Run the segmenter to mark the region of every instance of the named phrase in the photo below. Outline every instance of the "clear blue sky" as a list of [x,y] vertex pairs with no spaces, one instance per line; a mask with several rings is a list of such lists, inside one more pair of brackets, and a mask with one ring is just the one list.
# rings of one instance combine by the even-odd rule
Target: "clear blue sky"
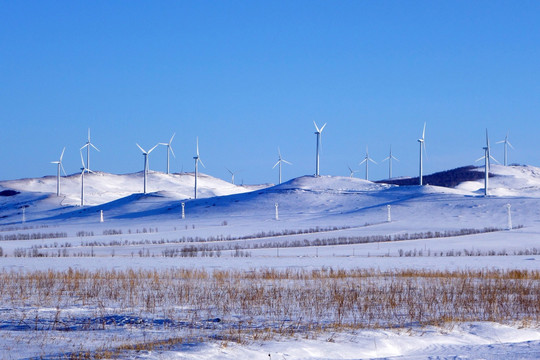
[[[68,174],[80,168],[79,149],[86,140],[87,127],[91,127],[93,143],[102,151],[91,153],[91,169],[117,173],[142,171],[143,158],[135,142],[146,148],[168,140],[175,131],[173,171],[193,171],[195,137],[199,135],[201,156],[208,174],[230,180],[226,167],[240,172],[235,178],[246,183],[276,182],[277,146],[292,166],[284,165],[284,179],[315,173],[315,140],[313,121],[326,125],[321,156],[321,174],[348,176],[347,164],[357,169],[368,144],[371,157],[380,163],[391,145],[400,162],[394,164],[394,176],[416,176],[418,171],[418,140],[427,121],[425,173],[472,164],[483,152],[485,127],[489,128],[492,144],[507,133],[516,150],[510,153],[510,161],[540,166],[540,1],[86,1],[0,1],[0,180],[55,175],[54,161],[66,145],[64,164]],[[150,169],[166,171],[165,147],[158,147],[150,156]],[[386,178],[388,165],[370,166],[370,178]],[[502,145],[494,145],[492,153],[502,162]]]

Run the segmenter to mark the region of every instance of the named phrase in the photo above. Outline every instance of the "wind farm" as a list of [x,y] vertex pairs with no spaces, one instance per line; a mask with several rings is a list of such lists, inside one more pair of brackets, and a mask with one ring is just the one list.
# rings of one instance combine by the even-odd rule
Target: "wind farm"
[[539,118],[540,3],[534,2],[261,2],[58,2],[3,2],[1,8],[0,119],[0,359],[217,360],[323,360],[540,359],[540,195]]

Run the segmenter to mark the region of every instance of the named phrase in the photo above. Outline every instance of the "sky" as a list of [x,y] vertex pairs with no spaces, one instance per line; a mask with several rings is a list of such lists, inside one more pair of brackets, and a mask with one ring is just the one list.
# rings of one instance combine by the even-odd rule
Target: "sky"
[[[90,1],[0,1],[0,180],[55,175],[58,156],[65,146],[64,166],[68,174],[81,171],[80,151],[90,127],[92,142],[101,150],[91,152],[91,169],[114,173],[129,173],[143,170],[143,157],[136,143],[147,149],[177,133],[172,143],[176,157],[171,159],[171,172],[193,171],[197,135],[205,174],[230,180],[227,168],[235,172],[237,184],[277,183],[278,146],[284,158],[293,164],[283,166],[283,180],[315,173],[315,126],[327,123],[322,135],[320,174],[349,176],[348,166],[359,171],[355,176],[364,177],[366,168],[359,166],[369,145],[369,155],[379,164],[369,164],[370,180],[388,178],[388,162],[380,163],[388,154],[390,145],[399,162],[393,162],[393,176],[418,176],[419,145],[417,141],[426,122],[424,173],[430,173],[473,164],[482,154],[488,128],[494,157],[503,162],[503,146],[495,143],[507,135],[515,149],[509,152],[509,162],[540,166],[540,1]],[[149,155],[150,170],[166,171],[166,147],[160,146]]]

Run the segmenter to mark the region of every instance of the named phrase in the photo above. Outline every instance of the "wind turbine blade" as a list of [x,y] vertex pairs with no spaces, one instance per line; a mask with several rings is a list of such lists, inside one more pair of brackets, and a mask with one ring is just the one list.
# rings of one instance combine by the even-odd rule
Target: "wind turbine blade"
[[271,168],[274,169],[281,161],[282,160],[278,160],[274,166]]
[[508,142],[505,140],[502,140],[497,142],[495,143],[497,144]]
[[485,159],[485,156],[483,156],[474,161],[477,162],[481,160]]
[[235,175],[234,174],[231,170],[226,167],[226,169],[231,175]]
[[67,176],[66,172],[61,162],[60,165],[60,166],[65,176]]
[[196,139],[196,154],[198,158],[199,155],[199,151],[198,136]]
[[171,138],[168,144],[170,145],[172,143],[174,136],[175,138],[176,133],[174,133]]
[[88,128],[88,143],[90,143],[90,128]]
[[316,123],[315,122],[314,120],[313,122],[316,129],[316,132],[319,133],[321,132],[321,129],[320,131]]
[[396,157],[392,155],[392,159],[393,159],[397,161],[399,161]]
[[425,141],[423,141],[422,144],[424,151],[424,152],[426,159],[428,158],[427,151],[425,143]]
[[137,147],[144,153],[142,154],[146,154],[146,151],[137,143],[136,142]]
[[159,144],[156,144],[155,146],[150,149],[147,153],[148,154],[152,152]]
[[369,158],[367,159],[375,164],[376,164],[378,163],[373,160],[374,159]]
[[89,145],[88,144],[88,143],[84,145],[79,149],[82,150]]
[[61,154],[60,159],[59,161],[62,162],[63,156],[65,151],[65,147],[64,147]]
[[280,160],[281,158],[280,147],[278,145],[278,153]]
[[508,141],[506,141],[508,145],[509,145],[511,149],[515,149],[514,148],[510,142]]
[[366,158],[362,160],[359,164],[360,165],[367,161],[367,158]]
[[499,161],[495,159],[492,155],[488,155],[490,156],[488,157],[497,163],[499,163]]
[[321,133],[327,124],[326,122],[321,128],[320,131]]
[[81,161],[83,169],[86,169],[86,165],[85,167],[83,156],[81,151],[80,153]]
[[175,158],[175,156],[174,152],[172,148],[172,145],[171,147],[169,143],[168,148],[168,150],[169,148],[171,152],[174,158]]
[[99,152],[101,151],[94,145],[95,144],[90,143],[88,144],[91,146]]
[[201,159],[199,157],[198,162],[199,160],[201,164],[205,169],[206,167]]
[[425,136],[426,125],[426,121],[424,124],[422,136],[422,140],[424,140]]
[[281,161],[287,164],[291,165],[293,164],[283,159]]

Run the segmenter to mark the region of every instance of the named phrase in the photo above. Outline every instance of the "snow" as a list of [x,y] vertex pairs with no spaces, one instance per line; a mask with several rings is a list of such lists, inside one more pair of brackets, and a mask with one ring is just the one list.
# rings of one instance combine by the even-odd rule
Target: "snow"
[[458,325],[449,329],[427,328],[419,330],[394,331],[390,330],[365,330],[350,334],[332,334],[313,340],[299,339],[279,341],[243,346],[229,344],[225,347],[219,344],[206,344],[176,351],[149,354],[142,359],[342,359],[416,359],[494,359],[504,357],[508,359],[537,359],[540,355],[540,333],[532,329],[523,329],[491,323],[471,323]]
[[[80,208],[80,176],[76,174],[61,179],[61,196],[56,198],[56,177],[0,181],[0,190],[12,189],[21,192],[14,196],[0,196],[0,236],[57,232],[64,232],[66,237],[52,239],[18,240],[0,240],[0,246],[7,257],[0,258],[0,269],[11,271],[86,269],[158,269],[181,268],[234,269],[287,268],[318,269],[325,267],[348,269],[364,268],[385,270],[404,269],[452,270],[461,269],[540,269],[540,168],[529,166],[509,166],[491,165],[490,196],[483,197],[483,180],[462,183],[454,188],[385,185],[349,177],[303,176],[279,185],[239,186],[205,175],[199,177],[199,199],[193,199],[193,174],[166,174],[155,172],[149,174],[149,194],[142,194],[142,173],[118,175],[97,172],[85,175],[85,206]],[[141,359],[345,359],[376,358],[408,359],[453,358],[483,358],[540,359],[540,331],[535,324],[463,323],[440,327],[400,329],[376,329],[319,335],[309,338],[282,339],[244,344],[212,342],[194,342],[170,351],[145,352],[135,356]],[[0,357],[17,359],[36,356],[37,346],[25,348],[17,339],[20,335],[2,329],[0,323],[0,331],[10,336],[0,336]],[[187,245],[222,247],[221,255],[209,257],[162,257],[165,250],[181,248]],[[366,243],[322,246],[314,245],[316,241],[331,241],[340,238],[372,239]],[[15,250],[30,250],[33,245],[49,257],[14,257]],[[377,236],[402,236],[415,233],[424,238],[395,241],[374,241]],[[63,348],[60,334],[58,345],[45,348],[46,354],[53,354]],[[507,204],[511,205],[513,230],[507,230]],[[101,343],[111,334],[92,334],[93,343]],[[455,236],[461,229],[476,229],[481,233]],[[235,247],[245,251],[248,257],[234,257]],[[186,219],[181,219],[181,203],[185,203]],[[25,206],[26,223],[22,224],[21,206]],[[387,222],[387,205],[391,208],[392,222]],[[274,220],[276,202],[279,206],[279,221]],[[433,236],[435,232],[449,232],[452,236]],[[121,231],[121,235],[104,235],[110,230]],[[99,211],[104,211],[105,222],[99,223]],[[64,250],[69,257],[53,257]],[[79,236],[80,232],[93,233],[93,236]],[[294,242],[310,246],[289,246]],[[497,231],[483,232],[487,227]]]

